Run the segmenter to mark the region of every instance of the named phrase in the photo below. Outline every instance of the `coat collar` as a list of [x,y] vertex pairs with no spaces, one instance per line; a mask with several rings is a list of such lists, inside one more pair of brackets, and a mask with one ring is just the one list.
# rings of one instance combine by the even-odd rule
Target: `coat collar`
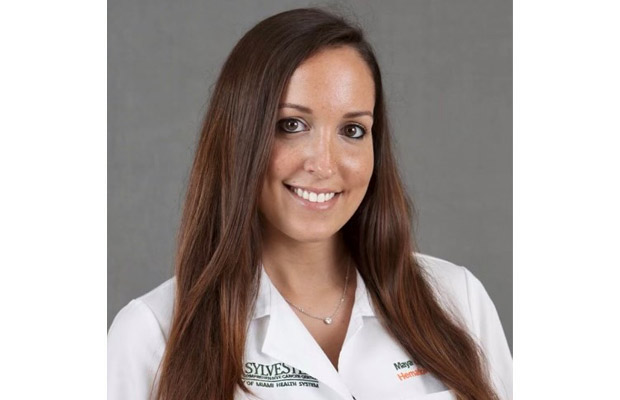
[[[252,319],[260,318],[271,314],[272,310],[271,306],[273,297],[279,297],[285,301],[272,283],[263,266],[261,264],[261,274],[257,298],[254,308]],[[357,311],[361,316],[370,317],[375,317],[374,309],[372,305],[364,282],[359,272],[355,267],[356,277],[356,284],[355,301],[353,311],[353,315]]]
[[[322,384],[326,385],[337,393],[344,399],[351,399],[351,395],[339,373],[334,367],[318,344],[314,339],[289,305],[272,283],[263,266],[261,266],[261,277],[258,294],[253,315],[253,319],[269,316],[268,325],[262,345],[261,351],[271,357],[303,371],[317,379]],[[346,350],[347,343],[363,327],[363,317],[374,317],[375,314],[369,300],[366,287],[360,274],[356,269],[357,285],[355,295],[355,302],[341,354]]]

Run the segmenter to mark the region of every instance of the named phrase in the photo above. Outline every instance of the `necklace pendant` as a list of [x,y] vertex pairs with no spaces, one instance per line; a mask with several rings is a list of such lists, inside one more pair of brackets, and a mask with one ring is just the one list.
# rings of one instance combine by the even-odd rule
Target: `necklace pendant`
[[329,325],[332,324],[332,318],[328,317],[325,317],[327,318],[323,318],[325,319],[323,320],[325,324]]

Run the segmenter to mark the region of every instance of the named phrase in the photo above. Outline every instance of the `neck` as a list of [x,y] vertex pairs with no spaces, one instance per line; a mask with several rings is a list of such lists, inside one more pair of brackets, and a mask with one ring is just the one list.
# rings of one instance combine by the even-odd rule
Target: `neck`
[[[344,283],[348,261],[348,256],[340,234],[336,234],[328,240],[315,242],[298,242],[286,237],[271,235],[264,238],[263,243],[262,259],[265,270],[274,284],[283,294],[285,293],[292,297],[321,293],[328,293],[335,290],[341,291]],[[351,265],[349,271],[350,276],[354,273]]]

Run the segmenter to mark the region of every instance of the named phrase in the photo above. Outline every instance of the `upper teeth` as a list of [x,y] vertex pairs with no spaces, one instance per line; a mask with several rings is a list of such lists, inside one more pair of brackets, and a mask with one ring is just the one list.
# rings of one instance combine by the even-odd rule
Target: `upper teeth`
[[336,193],[333,192],[329,193],[318,193],[308,191],[298,188],[292,188],[294,193],[296,193],[298,196],[311,202],[315,202],[320,203],[328,201],[334,197]]

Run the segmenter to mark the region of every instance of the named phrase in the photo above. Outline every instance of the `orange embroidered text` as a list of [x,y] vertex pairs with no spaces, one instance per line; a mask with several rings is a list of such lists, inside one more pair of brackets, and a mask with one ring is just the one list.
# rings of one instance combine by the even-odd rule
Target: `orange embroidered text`
[[408,372],[404,372],[397,374],[397,376],[401,381],[407,379],[417,376],[425,374],[429,371],[423,368],[418,368],[416,369]]

